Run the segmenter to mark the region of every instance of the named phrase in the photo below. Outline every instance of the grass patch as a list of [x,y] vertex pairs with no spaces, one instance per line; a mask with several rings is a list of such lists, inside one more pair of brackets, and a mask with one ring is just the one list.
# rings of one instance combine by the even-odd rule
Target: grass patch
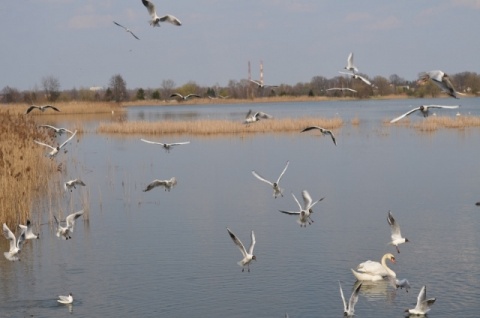
[[[97,114],[104,113],[121,112],[125,111],[121,104],[110,102],[61,102],[59,103],[51,103],[61,111],[59,112],[49,109],[47,109],[44,113],[36,109],[32,110],[27,116],[57,115],[74,114]],[[11,114],[25,114],[25,112],[31,104],[19,103],[17,104],[10,104],[0,107],[0,113],[8,112]]]

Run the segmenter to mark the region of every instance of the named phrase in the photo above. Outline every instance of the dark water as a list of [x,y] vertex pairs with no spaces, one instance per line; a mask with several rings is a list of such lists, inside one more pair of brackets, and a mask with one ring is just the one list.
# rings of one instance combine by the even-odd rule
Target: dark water
[[[400,278],[408,278],[412,287],[408,293],[381,283],[363,287],[355,312],[357,317],[403,317],[405,308],[413,308],[421,286],[427,285],[427,296],[438,298],[428,317],[478,317],[480,268],[480,209],[474,205],[480,198],[479,129],[443,130],[427,134],[405,127],[384,125],[382,121],[400,115],[411,104],[455,104],[454,100],[412,101],[374,101],[325,103],[320,110],[313,104],[223,106],[220,111],[214,106],[195,106],[196,117],[242,118],[249,108],[270,112],[279,117],[317,113],[345,118],[344,127],[335,131],[338,143],[336,148],[328,138],[315,134],[267,134],[241,138],[233,136],[208,138],[191,136],[165,137],[166,142],[190,140],[190,144],[165,152],[158,147],[139,141],[143,136],[119,136],[85,134],[57,159],[68,167],[61,180],[80,176],[88,186],[64,196],[50,208],[48,204],[39,204],[36,212],[44,216],[37,223],[48,221],[51,214],[70,213],[88,203],[88,222],[78,219],[72,241],[59,240],[49,225],[36,225],[42,239],[25,244],[19,263],[0,258],[0,317],[63,317],[71,314],[81,317],[284,317],[286,312],[292,317],[343,317],[342,305],[338,289],[339,280],[348,295],[355,280],[349,269],[368,259],[379,260],[387,251],[395,254],[398,263],[390,266]],[[277,211],[297,209],[291,193],[299,197],[304,188],[316,199],[326,197],[314,207],[313,224],[304,229],[296,223],[296,217],[282,214]],[[251,265],[251,272],[242,272],[237,263],[242,256],[227,234],[226,227],[232,229],[246,245],[250,244],[249,232],[255,230],[257,261]],[[392,211],[409,242],[400,246],[400,255],[389,245],[390,233],[386,219],[388,210]],[[270,188],[250,175],[254,169],[268,179],[276,179],[288,159],[291,163],[281,182],[285,197],[274,199]],[[146,193],[141,191],[153,179],[168,179],[175,176],[179,183],[170,193],[158,188]],[[143,111],[149,120],[161,120],[166,108],[134,108],[128,117],[137,120],[137,112]],[[479,99],[461,99],[461,112],[478,113]],[[71,308],[56,303],[57,295],[72,292],[75,300]],[[360,118],[360,126],[352,126],[347,119]],[[181,119],[174,108],[169,108],[170,117]],[[0,248],[6,251],[8,243],[2,238]],[[178,113],[194,111],[182,107]]]

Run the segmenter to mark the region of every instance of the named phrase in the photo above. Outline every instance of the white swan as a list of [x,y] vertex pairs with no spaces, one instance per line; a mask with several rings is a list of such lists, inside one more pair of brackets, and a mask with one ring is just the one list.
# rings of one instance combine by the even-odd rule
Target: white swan
[[163,143],[151,141],[143,139],[140,140],[143,141],[143,142],[152,144],[161,145],[165,150],[168,154],[170,152],[171,148],[175,146],[189,144],[190,142],[191,141],[173,143]]
[[61,111],[57,108],[51,105],[46,105],[40,106],[32,105],[26,110],[25,114],[31,113],[30,112],[34,109],[38,109],[43,112],[47,109],[50,108],[58,112],[60,112]]
[[84,214],[84,209],[79,211],[71,214],[66,217],[66,226],[64,227],[60,225],[60,223],[54,215],[54,218],[57,225],[57,231],[56,236],[59,237],[61,236],[67,240],[72,238],[70,234],[73,233],[74,228],[75,220]]
[[259,175],[256,171],[252,171],[252,174],[258,179],[272,186],[273,190],[274,190],[273,194],[274,198],[277,198],[278,196],[279,195],[283,197],[283,189],[279,187],[279,183],[282,177],[288,168],[289,162],[288,160],[283,170],[278,178],[276,182],[272,182],[266,179]]
[[152,1],[146,0],[142,0],[143,5],[147,8],[147,10],[151,17],[151,19],[149,22],[151,26],[156,27],[160,27],[160,22],[168,22],[175,25],[179,26],[182,25],[180,21],[180,20],[173,16],[168,14],[162,17],[159,17],[156,12],[155,6]]
[[321,127],[315,126],[311,126],[302,130],[301,132],[305,132],[310,130],[317,129],[325,136],[328,135],[330,136],[335,146],[337,145],[335,137],[331,130],[328,130]]
[[165,191],[170,191],[177,183],[175,176],[170,179],[168,180],[159,180],[157,179],[153,180],[149,185],[148,183],[147,187],[142,191],[145,192],[149,191],[156,187],[161,186],[165,187]]
[[362,284],[358,284],[352,293],[349,299],[348,304],[345,300],[341,284],[339,281],[340,294],[343,302],[344,310],[344,316],[353,316],[354,314],[354,307],[358,300],[358,294]]
[[251,110],[250,109],[246,116],[244,122],[244,124],[248,124],[259,121],[261,119],[272,119],[273,117],[273,116],[263,112],[254,112]]
[[227,229],[227,230],[231,238],[235,244],[240,250],[244,258],[236,264],[243,267],[242,268],[242,272],[244,271],[245,265],[247,268],[249,273],[250,271],[249,264],[250,264],[252,260],[256,260],[256,256],[253,253],[254,247],[256,242],[255,237],[254,231],[252,229],[251,234],[251,244],[248,251],[245,248],[243,244],[232,231],[228,228]]
[[73,294],[71,293],[70,292],[68,296],[64,296],[60,295],[58,297],[60,298],[57,300],[59,303],[66,304],[72,304],[73,302]]
[[432,298],[428,299],[426,297],[426,286],[423,286],[417,298],[416,308],[412,309],[407,309],[404,311],[410,313],[408,314],[419,315],[424,315],[428,312],[429,312],[431,308],[430,308],[436,300],[436,298]]
[[34,140],[34,142],[40,145],[45,146],[52,149],[52,151],[48,154],[50,158],[51,158],[55,157],[62,148],[69,142],[73,139],[77,132],[77,130],[75,130],[75,132],[64,142],[60,145],[56,147]]
[[30,221],[31,220],[27,220],[26,225],[19,224],[18,227],[22,229],[25,233],[25,238],[26,240],[31,239],[39,239],[39,234],[34,234],[32,229],[32,225]]
[[455,109],[461,107],[458,105],[449,106],[439,105],[422,105],[420,106],[415,108],[391,120],[390,123],[394,123],[413,113],[417,111],[419,111],[422,113],[423,117],[428,117],[430,108],[436,108],[451,109]]
[[5,258],[10,261],[15,261],[19,260],[19,257],[17,256],[21,249],[25,241],[25,232],[22,228],[20,235],[17,239],[15,236],[5,223],[3,223],[3,233],[6,239],[10,241],[10,244],[9,251],[4,253]]
[[309,193],[305,190],[302,191],[302,195],[304,202],[304,207],[302,207],[297,199],[293,193],[292,194],[293,197],[299,208],[299,211],[289,211],[279,210],[280,212],[291,215],[296,215],[300,216],[296,223],[299,223],[301,227],[306,227],[307,223],[310,225],[314,222],[311,218],[310,216],[313,212],[312,207],[317,203],[323,200],[325,198],[322,198],[314,202],[313,202],[311,197]]
[[399,224],[396,221],[393,216],[390,210],[388,213],[387,220],[390,226],[391,230],[391,237],[392,241],[388,244],[395,246],[397,250],[398,253],[400,253],[398,246],[400,244],[402,244],[410,241],[406,238],[402,236]]
[[140,40],[131,30],[118,23],[114,21],[113,22],[114,24],[122,28],[127,32],[129,33],[138,40]]
[[386,277],[396,277],[396,273],[392,270],[386,265],[386,260],[389,259],[392,263],[396,263],[395,258],[391,253],[387,253],[381,258],[381,263],[369,260],[358,265],[355,272],[355,270],[351,269],[354,276],[360,281],[377,281],[382,280]]

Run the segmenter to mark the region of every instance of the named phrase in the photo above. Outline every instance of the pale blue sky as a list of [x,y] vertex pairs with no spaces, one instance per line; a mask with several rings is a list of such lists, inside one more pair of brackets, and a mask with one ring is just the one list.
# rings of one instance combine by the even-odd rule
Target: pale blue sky
[[[229,80],[247,79],[247,61],[251,61],[253,79],[258,78],[260,59],[264,62],[265,84],[309,82],[313,76],[336,77],[345,65],[348,52],[354,51],[356,67],[371,78],[377,75],[388,77],[394,73],[408,80],[415,80],[418,72],[439,69],[451,74],[465,71],[480,72],[480,44],[478,33],[480,25],[480,0],[404,0],[400,1],[306,0],[154,0],[159,15],[169,13],[178,17],[183,24],[180,28],[166,23],[159,28],[152,28],[148,23],[149,15],[140,0],[2,0],[0,4],[0,90],[7,85],[21,90],[39,88],[42,77],[53,76],[59,79],[62,89],[96,86],[107,86],[112,75],[121,74],[129,88],[159,88],[163,79],[172,79],[178,87],[192,80],[201,86],[227,85]],[[111,21],[126,25],[139,37],[139,42]]]

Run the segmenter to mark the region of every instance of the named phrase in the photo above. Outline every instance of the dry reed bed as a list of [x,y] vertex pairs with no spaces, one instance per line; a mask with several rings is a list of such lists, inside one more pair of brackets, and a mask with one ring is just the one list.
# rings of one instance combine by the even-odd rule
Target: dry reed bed
[[[74,114],[97,114],[104,113],[121,112],[125,111],[121,104],[110,102],[62,102],[58,103],[54,103],[50,104],[61,110],[57,112],[51,109],[47,109],[44,113],[36,109],[32,110],[27,116],[55,115]],[[17,104],[10,104],[0,107],[0,113],[8,112],[12,114],[25,114],[25,112],[31,104],[19,103]],[[39,104],[36,106],[45,105],[43,104]]]
[[[480,127],[480,116],[462,116],[451,117],[447,116],[431,116],[420,121],[412,121],[409,119],[402,120],[394,124],[395,125],[411,128],[424,132],[431,132],[435,131],[439,129],[463,129],[473,127]],[[387,125],[392,125],[387,121],[383,122]]]
[[12,230],[15,229],[18,223],[24,223],[32,211],[37,213],[33,207],[33,202],[46,194],[46,184],[55,177],[57,169],[55,161],[48,159],[45,155],[45,148],[34,143],[33,140],[40,140],[52,142],[46,134],[38,129],[36,124],[32,119],[22,115],[16,115],[7,113],[0,113],[0,223],[6,223]]
[[205,135],[241,134],[248,133],[262,133],[283,132],[300,131],[305,127],[314,125],[329,129],[334,129],[339,128],[344,124],[341,118],[336,117],[331,119],[323,118],[276,119],[270,120],[264,120],[248,125],[242,123],[225,120],[210,120],[188,121],[163,121],[151,122],[143,121],[108,123],[101,123],[96,131],[100,133],[123,134],[149,134],[153,135],[174,134]]

